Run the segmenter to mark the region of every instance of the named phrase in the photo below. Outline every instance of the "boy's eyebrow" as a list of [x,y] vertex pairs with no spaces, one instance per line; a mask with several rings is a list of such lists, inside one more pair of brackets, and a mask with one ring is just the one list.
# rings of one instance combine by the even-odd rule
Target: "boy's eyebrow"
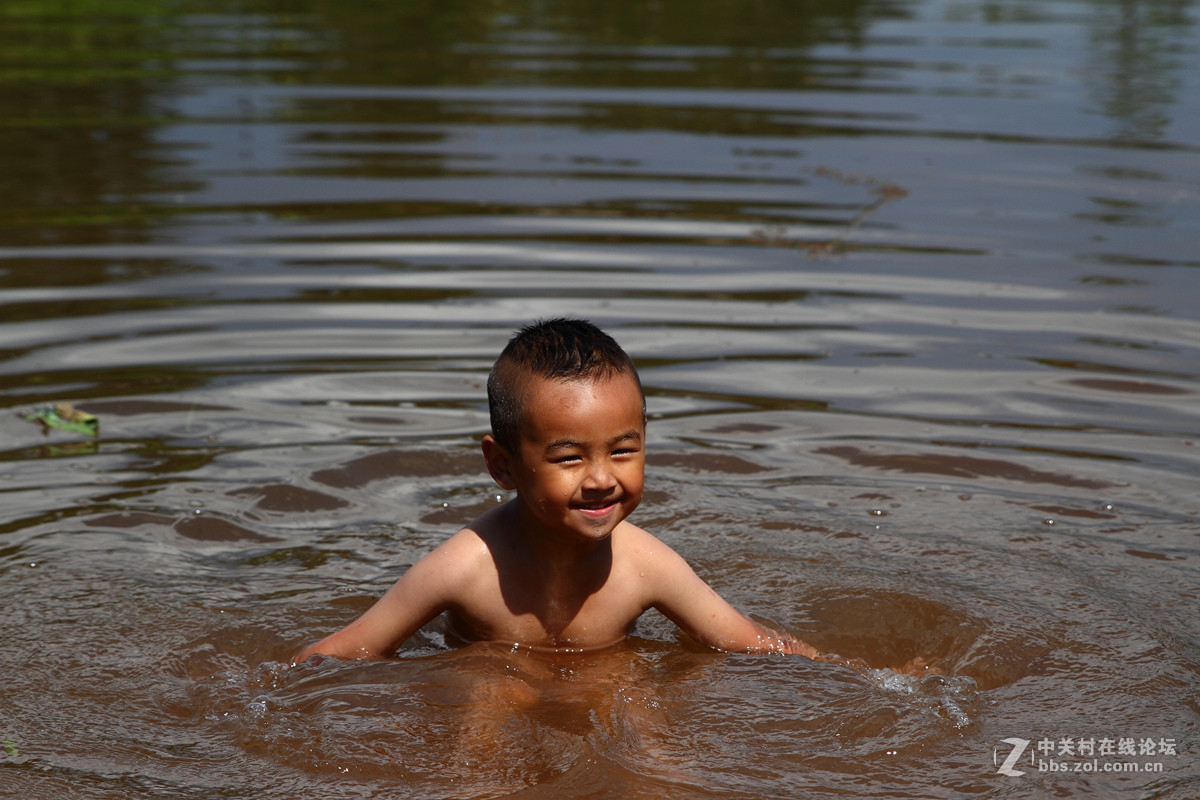
[[[545,449],[547,453],[558,450],[564,450],[583,447],[583,443],[575,440],[567,439],[561,439],[548,443]],[[641,442],[642,436],[639,431],[631,429],[608,442],[608,446],[612,446],[621,442],[631,440]]]
[[642,437],[641,432],[634,429],[632,429],[617,437],[609,443],[610,445],[629,440],[641,441]]

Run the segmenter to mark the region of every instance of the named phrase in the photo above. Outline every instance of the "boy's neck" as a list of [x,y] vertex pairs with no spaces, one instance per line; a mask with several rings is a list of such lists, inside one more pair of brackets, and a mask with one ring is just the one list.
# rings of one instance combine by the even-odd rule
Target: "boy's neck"
[[509,529],[513,535],[513,544],[531,569],[537,570],[544,578],[571,577],[595,568],[598,564],[605,565],[611,562],[611,538],[594,541],[574,539],[564,539],[561,534],[545,530],[525,513],[519,499],[513,499],[508,509],[511,523]]
[[556,638],[570,625],[589,596],[600,590],[610,577],[613,560],[611,540],[607,538],[595,542],[579,541],[564,542],[554,534],[523,525],[519,504],[515,499],[508,509],[504,553],[494,553],[500,574],[501,589],[510,612],[516,615],[530,614],[537,617],[547,635]]

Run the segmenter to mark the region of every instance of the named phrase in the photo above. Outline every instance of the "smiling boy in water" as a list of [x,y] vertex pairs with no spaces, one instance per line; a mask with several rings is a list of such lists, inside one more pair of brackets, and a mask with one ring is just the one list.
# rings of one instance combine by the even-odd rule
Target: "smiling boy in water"
[[346,627],[298,651],[296,663],[318,653],[347,658],[384,658],[438,614],[446,613],[449,631],[465,641],[488,641],[559,650],[603,648],[625,639],[642,613],[654,607],[697,641],[722,651],[783,652],[817,657],[817,651],[791,636],[768,630],[741,614],[711,589],[673,549],[627,520],[642,500],[647,422],[643,390],[631,359],[612,338],[589,322],[557,318],[520,329],[497,359],[487,383],[492,432],[481,443],[490,476],[516,498],[487,512],[414,564],[370,609]]

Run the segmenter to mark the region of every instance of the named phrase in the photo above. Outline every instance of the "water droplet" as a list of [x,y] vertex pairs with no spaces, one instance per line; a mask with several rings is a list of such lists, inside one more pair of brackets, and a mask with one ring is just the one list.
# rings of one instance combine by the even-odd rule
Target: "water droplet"
[[1057,521],[1052,518],[1047,518],[1043,520],[1043,524],[1049,526],[1054,526]]
[[499,503],[503,502],[503,497],[501,494],[497,493],[494,497],[495,498],[495,502]]
[[441,505],[443,509],[448,509],[449,507],[449,503],[444,501]]
[[882,517],[887,515],[888,513],[885,509],[876,508],[869,511],[870,515],[877,517]]

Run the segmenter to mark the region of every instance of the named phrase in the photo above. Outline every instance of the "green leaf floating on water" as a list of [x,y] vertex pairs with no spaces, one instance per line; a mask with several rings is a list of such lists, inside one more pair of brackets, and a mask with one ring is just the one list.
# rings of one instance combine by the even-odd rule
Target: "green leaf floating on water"
[[3,747],[8,756],[13,757],[19,756],[19,751],[15,743],[9,738],[5,737],[3,740]]
[[48,433],[50,428],[54,428],[82,433],[91,436],[97,436],[99,431],[99,419],[91,414],[74,408],[71,404],[65,402],[39,407],[21,414],[24,418],[41,425],[44,433]]

